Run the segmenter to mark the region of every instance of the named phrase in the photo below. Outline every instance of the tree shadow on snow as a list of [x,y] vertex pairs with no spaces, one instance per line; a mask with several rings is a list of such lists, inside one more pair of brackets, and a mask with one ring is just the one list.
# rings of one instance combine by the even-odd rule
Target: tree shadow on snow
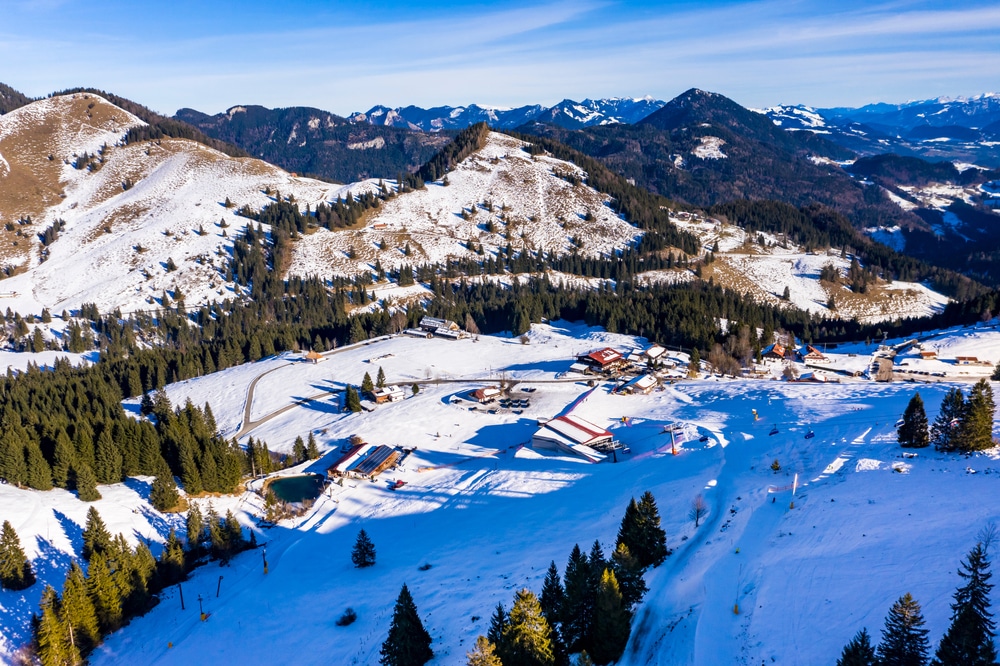
[[72,520],[65,514],[58,510],[53,510],[54,516],[59,523],[72,546],[74,552],[81,552],[83,545],[83,528]]
[[127,477],[124,482],[124,485],[135,492],[144,500],[149,501],[149,497],[151,492],[151,488],[152,484],[134,477]]

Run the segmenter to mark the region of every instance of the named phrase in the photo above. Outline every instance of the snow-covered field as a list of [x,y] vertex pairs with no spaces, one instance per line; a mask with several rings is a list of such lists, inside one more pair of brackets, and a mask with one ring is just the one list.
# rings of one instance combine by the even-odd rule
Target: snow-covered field
[[[556,380],[577,353],[606,345],[629,348],[635,340],[561,322],[533,328],[527,346],[514,339],[481,336],[477,342],[395,338],[344,348],[315,366],[283,356],[167,387],[172,401],[210,401],[221,428],[231,435],[241,422],[248,386],[260,374],[251,408],[253,420],[384,367],[390,382],[421,381],[421,393],[367,414],[343,415],[329,396],[288,410],[250,433],[266,439],[274,450],[288,450],[295,436],[313,431],[327,455],[307,468],[323,472],[349,434],[358,434],[371,443],[417,447],[401,469],[383,476],[407,481],[401,490],[389,491],[384,480],[332,486],[307,515],[257,534],[266,545],[269,573],[262,573],[261,551],[247,552],[225,568],[203,566],[184,586],[187,611],[181,611],[175,587],[165,591],[157,608],[114,635],[91,657],[94,664],[322,663],[375,664],[400,584],[407,583],[434,641],[435,664],[461,664],[476,635],[485,633],[492,609],[524,585],[538,590],[550,559],[562,567],[574,543],[586,548],[597,538],[609,552],[627,500],[650,488],[656,497],[674,555],[646,577],[651,590],[640,608],[623,664],[831,663],[844,643],[864,625],[876,636],[891,602],[908,590],[922,603],[933,641],[947,626],[958,564],[985,523],[1000,520],[994,497],[1000,465],[993,452],[968,458],[923,452],[903,460],[892,427],[915,390],[920,390],[932,419],[949,384],[878,384],[858,380],[826,385],[763,381],[681,381],[645,396],[613,396],[607,386]],[[0,486],[0,519],[11,519],[43,580],[59,587],[71,550],[78,551],[86,506],[64,491],[39,493]],[[530,440],[536,418],[552,416],[578,401],[573,413],[609,429],[632,450],[617,463],[595,465],[519,446]],[[104,491],[97,506],[112,530],[160,542],[176,517],[162,517],[146,505],[149,480],[132,480]],[[463,395],[502,375],[536,389],[525,413],[471,411]],[[24,640],[41,584],[23,594],[0,592],[2,655]],[[963,329],[940,336],[938,349],[1000,349],[1000,332]],[[348,554],[359,527],[367,529],[379,552],[375,568],[353,569]],[[247,526],[253,523],[260,501],[250,495],[214,499],[217,510],[234,509]],[[701,492],[710,506],[709,516],[696,531],[688,517],[691,500]],[[683,423],[680,452],[673,457],[663,425]],[[333,623],[349,605],[359,613],[356,624],[339,628]],[[209,619],[200,623],[193,600],[201,594]]]

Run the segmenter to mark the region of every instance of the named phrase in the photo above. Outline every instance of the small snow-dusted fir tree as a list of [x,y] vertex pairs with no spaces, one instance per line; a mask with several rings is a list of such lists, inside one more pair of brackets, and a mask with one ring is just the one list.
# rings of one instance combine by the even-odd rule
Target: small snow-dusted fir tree
[[391,624],[388,635],[381,647],[379,663],[383,666],[421,666],[434,657],[431,647],[431,638],[420,620],[415,604],[407,586],[403,584],[395,605]]
[[910,594],[906,593],[893,604],[886,618],[881,640],[877,652],[879,666],[922,666],[926,664],[928,649],[927,630],[923,628],[925,624],[920,605]]
[[356,568],[363,568],[373,566],[376,560],[376,553],[374,544],[368,536],[365,530],[361,529],[359,532],[351,554],[351,559]]
[[376,385],[379,389],[385,387],[386,383],[386,376],[382,367],[380,366],[377,374],[376,381]]
[[0,588],[11,590],[23,590],[34,584],[36,579],[30,564],[23,550],[17,533],[9,521],[5,520],[0,531]]
[[318,449],[318,445],[314,434],[310,432],[307,443],[306,452],[307,459],[312,460],[318,459],[320,457],[320,453]]
[[362,411],[360,399],[358,393],[353,386],[348,385],[346,390],[345,405],[345,410],[355,413]]
[[997,654],[993,641],[995,626],[990,610],[991,574],[986,550],[981,543],[975,546],[961,565],[958,574],[966,582],[955,592],[950,626],[941,641],[932,663],[936,666],[996,666]]
[[836,666],[874,666],[876,662],[876,656],[875,649],[871,643],[870,637],[866,629],[862,628],[848,643],[843,649],[840,658],[836,661]]
[[605,568],[602,574],[596,597],[592,640],[591,641],[591,655],[595,663],[599,665],[615,661],[621,657],[627,643],[630,632],[631,615],[624,605],[618,583],[613,572],[609,569]]
[[903,422],[897,432],[897,438],[900,446],[907,448],[922,448],[929,445],[928,423],[922,399],[918,391],[909,402],[902,418]]

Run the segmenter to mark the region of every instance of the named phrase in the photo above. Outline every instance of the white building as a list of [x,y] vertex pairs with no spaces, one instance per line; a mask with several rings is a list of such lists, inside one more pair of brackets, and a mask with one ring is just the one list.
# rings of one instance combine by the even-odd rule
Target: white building
[[566,415],[553,418],[540,427],[532,437],[532,448],[554,450],[568,453],[582,457],[594,463],[603,461],[607,456],[596,449],[603,448],[607,449],[613,446],[613,435],[605,429],[574,415]]

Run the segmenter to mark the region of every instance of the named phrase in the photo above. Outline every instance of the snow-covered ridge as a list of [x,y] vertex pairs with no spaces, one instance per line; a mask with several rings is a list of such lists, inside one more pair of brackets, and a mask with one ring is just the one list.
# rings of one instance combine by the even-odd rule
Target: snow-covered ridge
[[[126,130],[142,121],[97,96],[80,94],[43,99],[0,117],[0,151],[10,166],[0,191],[0,225],[31,216],[31,226],[14,225],[14,232],[0,228],[4,245],[0,262],[24,271],[4,281],[0,306],[24,313],[37,313],[46,307],[55,312],[93,302],[103,311],[119,308],[126,312],[158,307],[163,293],[182,293],[189,305],[233,296],[233,285],[224,283],[222,272],[229,255],[233,236],[241,231],[247,221],[234,215],[235,208],[246,203],[258,209],[273,200],[263,192],[268,188],[293,195],[304,205],[335,199],[340,187],[291,175],[259,160],[231,158],[196,142],[174,139],[120,145]],[[37,236],[57,219],[65,220],[65,228],[43,252]],[[89,167],[77,169],[73,164],[85,154],[93,156]],[[222,205],[228,197],[236,205],[229,210]],[[168,270],[170,259],[177,268]]]

